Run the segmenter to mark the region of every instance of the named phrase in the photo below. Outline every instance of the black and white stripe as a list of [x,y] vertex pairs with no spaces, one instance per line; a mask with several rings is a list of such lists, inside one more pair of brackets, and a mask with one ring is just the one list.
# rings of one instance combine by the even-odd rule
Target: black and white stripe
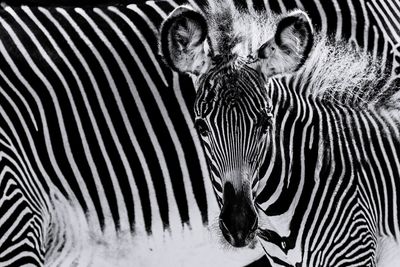
[[[5,234],[0,237],[0,262],[5,265],[41,264],[48,256],[54,264],[67,264],[79,259],[83,266],[94,260],[83,253],[71,259],[68,248],[82,249],[85,245],[76,243],[80,235],[84,236],[87,229],[79,226],[87,224],[96,235],[118,240],[118,233],[145,231],[147,235],[162,236],[170,230],[172,236],[183,228],[202,229],[214,215],[216,207],[211,187],[202,179],[209,175],[190,113],[195,91],[188,77],[171,74],[157,59],[157,32],[161,22],[178,3],[151,2],[142,6],[77,9],[71,8],[7,8],[0,12],[0,50],[1,144],[2,150],[0,192],[5,192],[0,199],[0,232]],[[383,55],[385,61],[394,61],[393,72],[398,73],[397,51],[396,18],[397,3],[372,1],[364,3],[346,1],[334,4],[317,2],[247,1],[246,6],[254,9],[270,8],[277,12],[303,6],[323,31],[336,33],[336,37],[345,37],[374,52],[376,56]],[[330,18],[332,6],[338,15]],[[71,236],[62,237],[70,230]],[[76,228],[72,218],[77,218]]]
[[[372,106],[367,109],[359,109],[311,97],[296,89],[296,84],[289,80],[282,82],[271,82],[269,88],[274,108],[274,118],[276,125],[264,165],[265,173],[260,181],[257,201],[267,217],[266,228],[279,221],[282,227],[274,232],[267,229],[265,237],[265,249],[271,260],[279,266],[278,262],[287,260],[288,264],[298,263],[298,266],[377,266],[386,259],[376,253],[384,237],[396,241],[400,234],[398,217],[400,176],[398,151],[400,146],[398,127],[400,121],[397,115],[399,111],[392,107]],[[396,249],[389,246],[385,248],[395,253]],[[285,108],[289,103],[291,108],[289,113]],[[273,232],[280,238],[271,238]],[[277,248],[283,252],[275,253]],[[284,236],[284,229],[288,230]]]

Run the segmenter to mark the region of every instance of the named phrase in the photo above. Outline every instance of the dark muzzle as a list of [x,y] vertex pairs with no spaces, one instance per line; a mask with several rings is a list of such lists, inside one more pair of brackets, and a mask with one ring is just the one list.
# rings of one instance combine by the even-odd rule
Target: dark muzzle
[[224,202],[219,219],[219,226],[225,238],[232,246],[239,247],[247,246],[254,238],[258,225],[258,220],[256,212],[249,196],[242,193],[236,193],[231,183],[226,183],[224,187]]

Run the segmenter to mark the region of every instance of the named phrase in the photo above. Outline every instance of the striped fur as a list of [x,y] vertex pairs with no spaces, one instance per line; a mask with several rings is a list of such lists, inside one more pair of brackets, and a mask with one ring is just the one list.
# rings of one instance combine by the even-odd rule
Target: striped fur
[[[212,189],[203,179],[208,173],[188,109],[194,92],[180,87],[191,86],[190,80],[179,77],[168,70],[157,60],[157,27],[173,7],[170,3],[151,3],[141,6],[94,8],[6,8],[0,12],[0,63],[1,171],[0,187],[4,193],[0,198],[0,231],[1,235],[0,266],[21,266],[28,263],[37,266],[149,266],[165,262],[175,265],[210,265],[232,264],[238,266],[249,263],[262,252],[250,250],[239,254],[221,249],[218,240],[212,239],[208,229],[209,221],[216,216],[218,209]],[[196,252],[202,261],[192,257]]]
[[[11,266],[27,264],[54,266],[79,262],[79,266],[101,265],[156,264],[158,260],[174,259],[180,262],[196,248],[196,255],[210,255],[209,250],[200,250],[196,244],[209,244],[208,231],[203,228],[217,211],[211,187],[202,180],[209,175],[190,113],[194,92],[191,82],[185,77],[172,74],[156,58],[156,33],[160,23],[178,2],[169,3],[149,3],[144,6],[131,5],[128,9],[122,8],[80,9],[8,8],[1,12],[1,57],[0,61],[1,121],[0,192],[4,192],[0,199],[0,265]],[[383,62],[393,62],[392,73],[397,73],[398,61],[396,12],[398,5],[389,1],[340,1],[336,2],[304,1],[249,1],[236,4],[259,10],[266,8],[278,12],[303,6],[323,32],[334,33],[337,38],[345,37],[373,52],[373,58],[383,54]],[[95,117],[104,113],[97,124],[86,111],[87,106],[93,107]],[[201,257],[218,265],[217,258]],[[121,238],[122,228],[132,232]],[[187,251],[186,255],[175,254],[178,250]],[[83,116],[80,130],[77,118]],[[195,264],[209,265],[196,259]],[[138,93],[129,81],[130,75]],[[100,40],[101,32],[107,37]],[[240,255],[234,262],[239,265]],[[86,93],[88,105],[83,100]],[[123,72],[123,65],[127,66],[127,71]],[[73,100],[77,105],[74,113]],[[125,98],[136,100],[124,102]],[[195,6],[202,4],[197,0]],[[158,106],[162,109],[151,109]]]

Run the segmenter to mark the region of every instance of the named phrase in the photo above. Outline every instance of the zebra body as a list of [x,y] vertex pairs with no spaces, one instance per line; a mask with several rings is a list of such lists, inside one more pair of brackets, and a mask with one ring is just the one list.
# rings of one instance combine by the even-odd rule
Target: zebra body
[[250,249],[243,253],[225,250],[210,233],[214,217],[219,213],[212,187],[202,179],[207,176],[207,169],[201,158],[202,152],[193,124],[188,116],[186,100],[191,91],[181,92],[179,87],[192,83],[165,69],[157,59],[157,27],[173,7],[170,3],[151,3],[142,6],[91,8],[6,8],[0,12],[0,119],[1,170],[0,189],[0,266],[150,266],[161,265],[186,266],[245,265],[263,254],[261,250]]
[[[398,111],[371,107],[364,110],[356,110],[337,104],[311,99],[305,95],[289,89],[289,84],[269,86],[272,94],[275,122],[285,122],[277,129],[283,134],[275,139],[277,145],[262,167],[268,170],[263,182],[261,182],[258,197],[259,208],[263,211],[261,223],[261,239],[267,255],[289,263],[294,266],[299,263],[303,266],[394,266],[400,262],[398,257],[399,245],[398,198],[397,194],[400,180],[398,150],[400,148]],[[291,106],[291,112],[284,111],[287,106]],[[284,178],[276,182],[275,175]]]
[[304,12],[294,11],[278,17],[267,11],[263,13],[241,11],[229,4],[218,1],[205,12],[205,16],[185,6],[177,7],[164,23],[161,32],[161,52],[172,69],[192,75],[197,91],[195,110],[196,125],[203,142],[214,186],[221,207],[220,230],[230,245],[241,247],[251,244],[257,235],[272,266],[395,266],[400,263],[398,210],[400,178],[398,153],[400,148],[398,89],[368,54],[355,51],[349,46],[337,43],[332,44],[324,37],[314,33],[308,17]]

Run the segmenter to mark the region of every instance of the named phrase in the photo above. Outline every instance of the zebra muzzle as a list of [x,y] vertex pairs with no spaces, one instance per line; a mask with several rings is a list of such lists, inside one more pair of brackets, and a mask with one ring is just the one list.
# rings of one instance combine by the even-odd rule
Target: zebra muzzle
[[219,226],[224,237],[232,246],[239,247],[243,247],[249,245],[254,238],[258,227],[258,218],[255,210],[249,198],[242,194],[238,194],[231,190],[229,186],[225,186],[224,195],[224,202],[219,219]]

